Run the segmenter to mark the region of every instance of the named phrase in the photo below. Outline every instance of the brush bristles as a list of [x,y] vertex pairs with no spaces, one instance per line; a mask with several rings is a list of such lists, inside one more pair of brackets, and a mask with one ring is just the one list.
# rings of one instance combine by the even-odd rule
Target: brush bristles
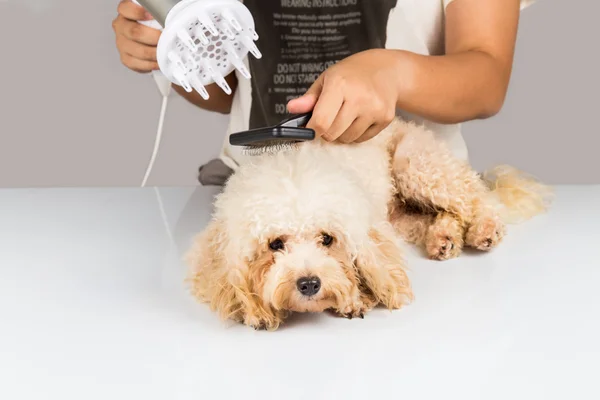
[[245,146],[242,151],[244,155],[257,156],[264,154],[272,154],[277,153],[281,151],[289,150],[294,148],[300,143],[296,142],[276,142],[271,144],[269,143],[265,143],[258,145],[251,145]]

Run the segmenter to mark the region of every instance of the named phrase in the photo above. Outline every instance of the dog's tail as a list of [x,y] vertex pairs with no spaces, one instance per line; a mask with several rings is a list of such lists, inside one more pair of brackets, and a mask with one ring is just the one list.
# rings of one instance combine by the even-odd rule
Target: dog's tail
[[533,217],[547,212],[554,198],[554,193],[551,187],[542,183],[537,179],[531,175],[523,172],[509,165],[499,165],[492,169],[483,173],[482,178],[491,191],[493,196],[498,203],[501,217],[506,223],[517,224]]

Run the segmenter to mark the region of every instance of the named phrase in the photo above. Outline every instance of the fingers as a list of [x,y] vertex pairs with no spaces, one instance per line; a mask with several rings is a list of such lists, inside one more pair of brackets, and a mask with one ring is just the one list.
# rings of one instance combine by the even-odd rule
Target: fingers
[[298,98],[292,100],[288,102],[287,107],[289,112],[293,114],[297,114],[306,113],[314,109],[315,105],[322,90],[322,74],[310,87],[305,94]]
[[295,114],[300,114],[310,112],[314,107],[317,101],[318,96],[313,94],[306,94],[300,97],[289,101],[287,105],[288,112]]
[[303,96],[304,97],[311,97],[318,98],[321,93],[323,90],[324,78],[324,74],[321,74],[313,83],[307,91]]
[[135,42],[124,37],[117,38],[117,45],[121,52],[125,53],[133,57],[141,60],[150,61],[157,61],[157,48],[154,46],[145,45],[140,43]]
[[345,102],[336,116],[334,121],[326,132],[321,136],[328,141],[336,141],[342,143],[361,143],[370,139],[376,136],[387,126],[387,122],[379,123],[370,115],[360,115],[360,111]]
[[145,73],[159,69],[157,61],[156,48],[161,34],[160,30],[155,29],[145,26],[137,21],[152,20],[153,18],[144,8],[134,3],[130,0],[122,0],[119,4],[117,9],[118,13],[112,24],[116,37],[116,43],[122,63],[131,70],[141,73]]
[[385,127],[384,125],[378,124],[375,124],[371,125],[367,129],[361,128],[364,129],[360,132],[365,132],[357,138],[352,141],[355,143],[361,143],[371,139],[380,133]]
[[152,46],[157,46],[161,33],[159,30],[143,25],[135,21],[130,20],[118,15],[113,24],[113,27],[116,33],[136,42]]
[[370,139],[374,137],[389,126],[393,121],[396,116],[396,111],[395,107],[391,108],[382,107],[378,107],[377,106],[378,110],[370,114],[371,118],[369,121],[371,125],[366,127],[363,131],[364,133],[354,140],[355,143],[361,143]]
[[153,18],[151,14],[147,12],[144,8],[134,3],[130,0],[122,0],[119,4],[117,8],[117,12],[122,16],[127,19],[134,21],[147,20],[152,20]]
[[[357,111],[346,102],[345,102],[328,130],[323,137],[325,140],[332,141],[339,140],[345,143],[347,143],[342,139],[354,136],[358,137],[360,133],[356,134],[355,132],[357,125]],[[350,128],[352,130],[348,132]]]
[[334,88],[333,85],[324,85],[321,93],[313,110],[313,113],[311,118],[306,127],[315,130],[315,135],[322,137],[326,140],[329,140],[329,136],[327,135],[343,104],[344,100],[342,92]]
[[389,125],[395,116],[396,96],[389,87],[389,82],[376,77],[365,76],[365,68],[357,68],[351,63],[339,63],[323,72],[310,88],[305,95],[293,100],[288,103],[288,110],[293,113],[306,112],[312,108],[312,116],[306,127],[315,130],[316,135],[327,141],[334,141],[342,143],[359,143],[367,141],[377,135]]
[[352,124],[343,131],[331,129],[331,135],[334,136],[336,141],[343,143],[362,143],[376,136],[388,126],[392,122],[395,117],[395,109],[382,106],[379,106],[376,100],[353,103],[351,99],[346,99],[343,109],[349,109],[345,112],[341,111],[335,120],[346,121],[338,123],[340,127],[345,127],[348,123],[347,121],[353,120]]
[[142,73],[146,73],[150,72],[154,70],[159,70],[158,62],[152,61],[144,60],[136,58],[126,53],[121,53],[121,62],[128,68],[136,72]]

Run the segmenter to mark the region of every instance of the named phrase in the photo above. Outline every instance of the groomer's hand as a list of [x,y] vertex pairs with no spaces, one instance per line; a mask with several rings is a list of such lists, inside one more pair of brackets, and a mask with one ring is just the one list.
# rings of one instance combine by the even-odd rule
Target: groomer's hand
[[307,127],[315,130],[316,134],[328,141],[337,141],[345,143],[363,142],[374,137],[390,124],[395,116],[400,75],[397,68],[397,57],[387,50],[375,49],[355,54],[341,61],[324,71],[304,95],[288,103],[288,111],[294,114],[314,111]]
[[156,54],[156,48],[161,32],[158,30],[141,24],[136,21],[143,21],[152,20],[153,18],[144,8],[134,3],[130,0],[122,0],[117,7],[118,15],[113,21],[112,25],[116,36],[116,43],[122,63],[131,70],[141,73],[146,73],[159,69]]

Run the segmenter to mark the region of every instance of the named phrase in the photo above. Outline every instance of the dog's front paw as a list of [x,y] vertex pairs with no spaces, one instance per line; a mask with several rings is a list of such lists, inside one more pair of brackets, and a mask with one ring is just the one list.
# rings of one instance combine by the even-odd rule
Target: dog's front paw
[[469,246],[481,251],[489,251],[498,245],[501,241],[505,232],[505,228],[503,224],[499,219],[490,217],[478,219],[472,223],[467,231],[466,238],[466,244]]
[[256,330],[262,330],[273,331],[278,329],[283,322],[284,315],[280,315],[266,316],[262,317],[254,315],[247,315],[244,319],[243,324]]
[[258,331],[261,330],[268,330],[267,327],[269,326],[267,322],[262,320],[255,320],[253,321],[245,323],[251,328]]
[[364,318],[365,314],[373,307],[359,300],[351,303],[351,304],[345,306],[338,310],[338,314],[343,317],[348,319],[359,318]]

